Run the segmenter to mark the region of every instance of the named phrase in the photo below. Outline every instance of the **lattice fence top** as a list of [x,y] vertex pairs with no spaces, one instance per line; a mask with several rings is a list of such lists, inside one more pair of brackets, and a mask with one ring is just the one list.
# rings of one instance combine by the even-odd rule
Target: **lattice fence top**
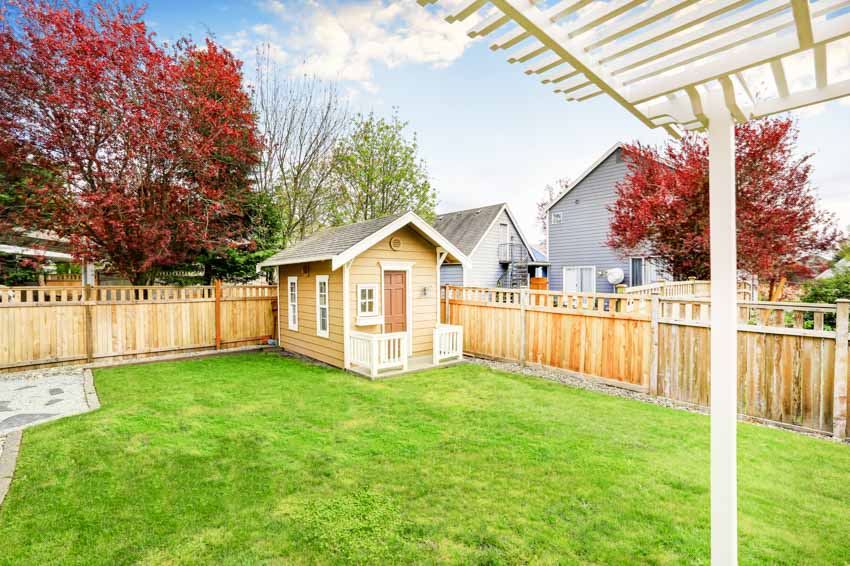
[[466,22],[469,37],[486,37],[493,51],[507,51],[507,60],[569,101],[582,101],[607,94],[650,127],[663,127],[673,134],[706,127],[711,106],[722,106],[741,121],[823,102],[850,95],[850,0],[417,0],[423,7],[446,11],[449,23]]

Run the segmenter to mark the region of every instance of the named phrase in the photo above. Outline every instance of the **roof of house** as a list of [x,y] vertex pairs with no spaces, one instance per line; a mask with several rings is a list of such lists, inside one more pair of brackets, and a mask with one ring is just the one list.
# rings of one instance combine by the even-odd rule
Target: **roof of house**
[[435,228],[454,243],[463,253],[470,255],[477,245],[486,234],[492,224],[505,206],[505,202],[492,205],[442,214],[437,216],[434,223]]
[[450,240],[467,256],[471,256],[484,237],[489,231],[503,210],[505,211],[513,223],[523,243],[529,251],[530,256],[533,252],[509,206],[505,202],[482,207],[445,213],[437,216],[434,223],[435,228]]
[[845,270],[850,269],[850,259],[844,258],[837,262],[832,268],[827,269],[818,275],[817,274],[816,279],[824,279],[833,277],[836,273],[836,272]]
[[547,255],[542,251],[536,248],[532,248],[532,260],[536,262],[547,262],[548,260]]
[[452,242],[413,212],[405,212],[357,223],[324,229],[305,239],[275,254],[257,266],[264,267],[319,261],[331,260],[333,270],[352,259],[385,237],[410,224],[424,237],[436,245],[442,247],[452,256],[462,263],[466,263],[467,259],[464,253],[456,248]]

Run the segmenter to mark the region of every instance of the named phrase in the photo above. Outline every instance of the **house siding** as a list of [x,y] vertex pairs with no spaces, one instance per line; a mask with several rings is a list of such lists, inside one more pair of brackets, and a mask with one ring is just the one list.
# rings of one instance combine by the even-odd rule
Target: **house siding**
[[522,243],[519,233],[507,213],[503,210],[478,245],[470,259],[471,268],[466,274],[465,285],[476,287],[495,287],[499,279],[506,271],[506,265],[499,263],[498,254],[499,244],[504,243],[499,234],[499,224],[504,223],[508,224],[508,232],[516,243]]
[[[415,262],[412,268],[412,280],[406,283],[412,291],[412,355],[431,354],[433,347],[433,332],[437,322],[437,256],[436,247],[409,227],[405,227],[376,244],[356,257],[352,264],[350,274],[350,284],[351,330],[359,332],[380,333],[382,329],[381,325],[365,326],[357,326],[357,284],[377,284],[381,289],[381,261]],[[402,245],[397,252],[390,247],[390,240],[395,237],[400,238]],[[383,313],[383,299],[378,304],[378,315]]]
[[440,275],[440,279],[441,285],[463,286],[463,267],[459,264],[445,264],[441,266]]
[[[549,270],[549,289],[563,291],[563,268],[575,266],[596,266],[596,292],[614,293],[614,286],[607,282],[606,273],[608,269],[619,267],[625,272],[625,284],[630,284],[629,258],[620,258],[615,251],[606,245],[611,215],[608,209],[616,200],[615,185],[627,175],[627,165],[619,157],[621,153],[620,148],[613,153],[549,210],[549,241],[548,258],[551,263]],[[560,224],[552,224],[552,215],[558,212],[562,213],[563,219]]]
[[[279,290],[280,301],[279,326],[280,346],[285,350],[307,356],[337,367],[343,367],[343,348],[342,305],[343,301],[342,270],[331,271],[331,262],[325,261],[306,264],[294,264],[280,267]],[[329,313],[329,330],[328,337],[317,336],[316,275],[328,275]],[[288,297],[287,286],[289,276],[296,276],[298,284],[298,331],[288,329]]]

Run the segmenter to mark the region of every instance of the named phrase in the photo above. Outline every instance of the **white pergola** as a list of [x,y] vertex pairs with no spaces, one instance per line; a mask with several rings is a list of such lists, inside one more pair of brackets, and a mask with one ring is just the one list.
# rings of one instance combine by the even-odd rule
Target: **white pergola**
[[[507,52],[507,60],[568,101],[583,101],[602,95],[610,97],[650,128],[662,128],[678,138],[686,131],[707,129],[710,143],[711,311],[711,542],[712,564],[737,564],[736,386],[737,366],[735,190],[735,154],[734,123],[808,106],[850,95],[850,0],[417,0],[422,7],[440,3],[448,13],[447,22],[472,22],[469,37],[492,37],[490,49]],[[843,437],[847,422],[836,418],[836,436]],[[846,399],[846,391],[836,391],[836,400]]]

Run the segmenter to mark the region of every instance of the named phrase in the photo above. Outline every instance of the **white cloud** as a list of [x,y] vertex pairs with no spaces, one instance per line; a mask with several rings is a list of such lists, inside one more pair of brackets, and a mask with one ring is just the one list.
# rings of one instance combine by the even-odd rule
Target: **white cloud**
[[274,62],[287,65],[294,75],[311,74],[322,79],[348,81],[357,90],[372,94],[378,91],[373,79],[377,67],[394,68],[409,64],[422,64],[444,68],[460,58],[470,41],[465,32],[481,18],[474,14],[461,23],[447,24],[440,16],[411,2],[399,2],[391,0],[361,0],[345,5],[323,5],[313,0],[286,2],[275,0],[259,0],[257,5],[270,19],[224,37],[224,45],[244,60],[253,60],[258,49],[266,49]]
[[372,82],[376,66],[392,68],[408,64],[426,64],[438,67],[447,66],[460,57],[471,40],[466,35],[467,29],[479,19],[474,14],[462,24],[447,25],[441,18],[412,2],[389,2],[385,0],[369,0],[330,9],[313,4],[306,7],[299,23],[295,23],[293,42],[297,47],[301,62],[294,67],[294,72],[310,74],[326,79],[337,79],[357,82],[366,89],[374,88]]

